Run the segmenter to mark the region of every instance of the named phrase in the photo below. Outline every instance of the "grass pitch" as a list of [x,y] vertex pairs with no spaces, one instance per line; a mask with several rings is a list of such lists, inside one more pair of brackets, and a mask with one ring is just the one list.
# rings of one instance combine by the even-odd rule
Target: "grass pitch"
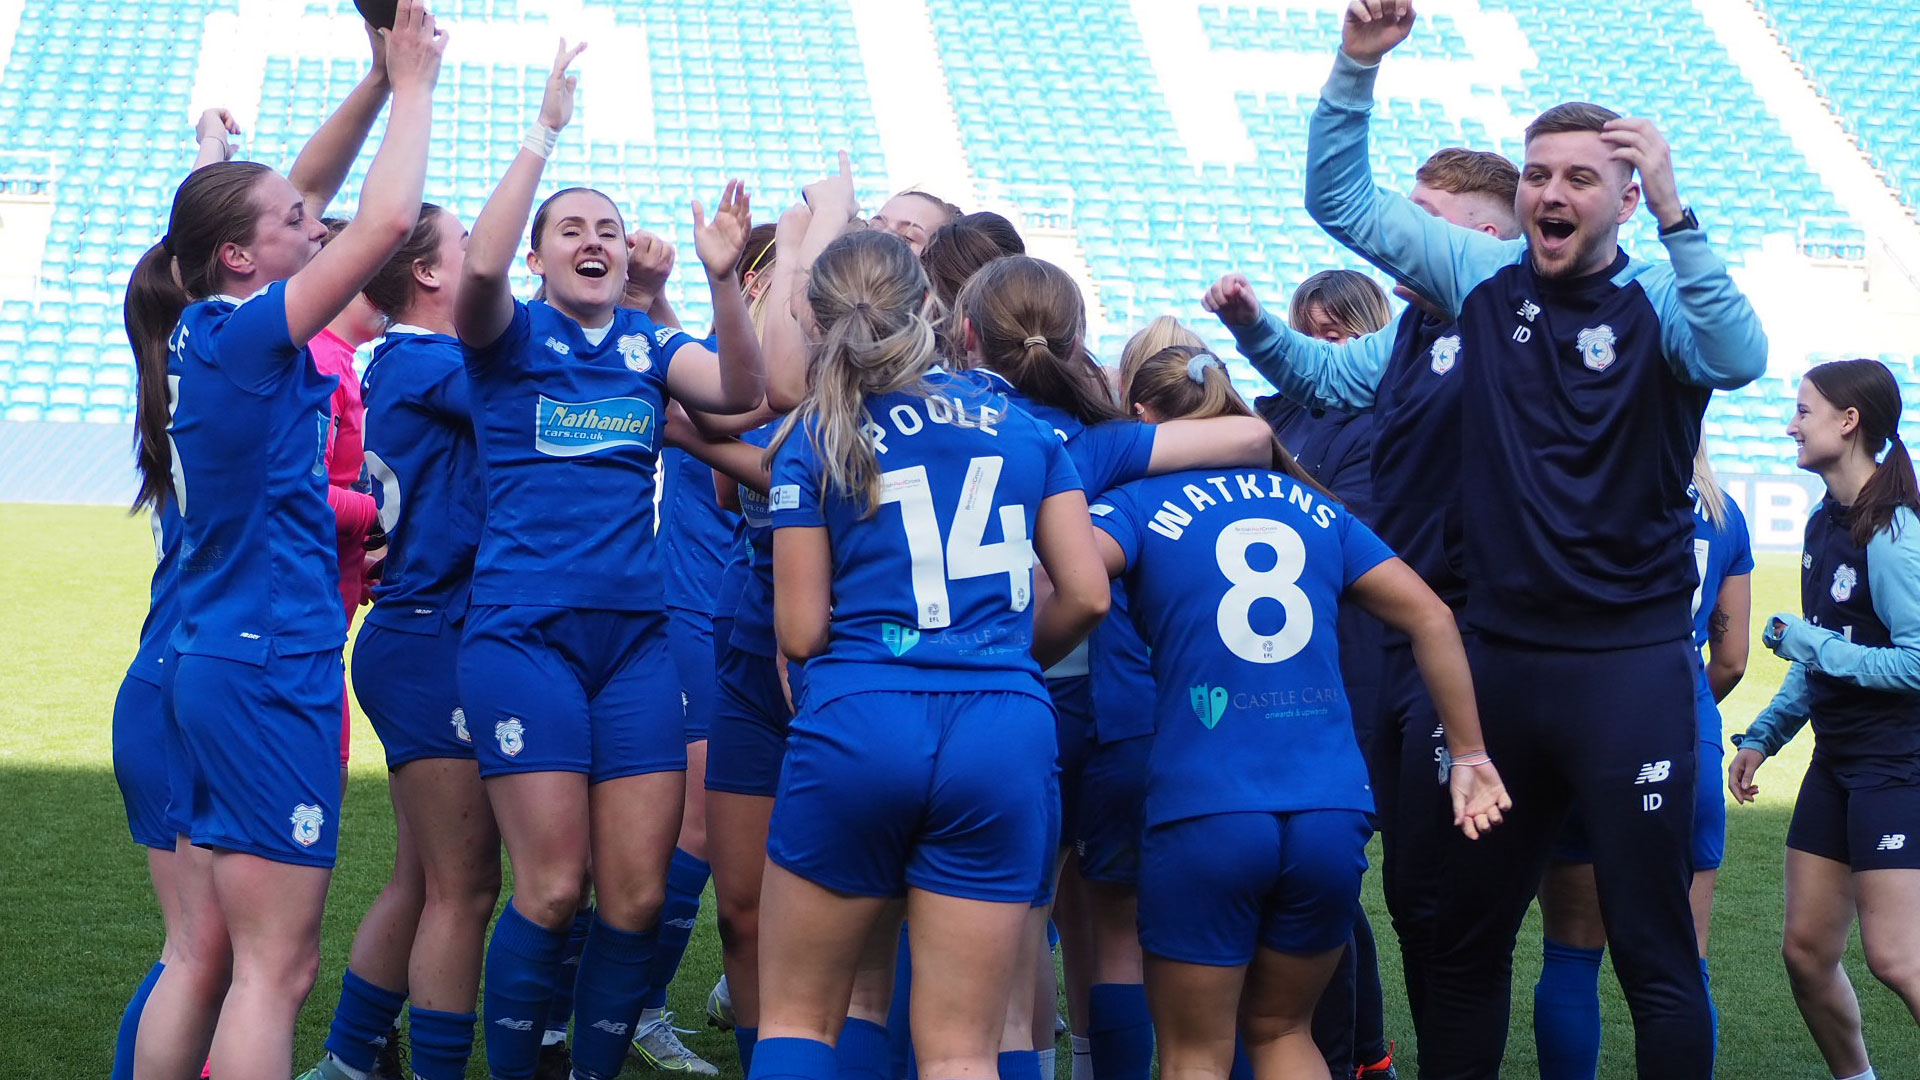
[[[106,1076],[120,1014],[130,992],[159,953],[162,930],[141,851],[130,842],[110,762],[110,709],[145,612],[152,539],[145,523],[111,509],[0,505],[0,594],[6,606],[0,630],[0,904],[0,1078]],[[1732,809],[1711,944],[1711,967],[1720,1021],[1722,1077],[1822,1077],[1827,1075],[1791,1001],[1777,949],[1782,918],[1781,853],[1793,796],[1812,741],[1804,737],[1763,771],[1761,801]],[[392,858],[392,824],[378,742],[363,720],[356,725],[354,761],[324,933],[322,974],[301,1019],[297,1058],[303,1067],[319,1054],[353,930],[385,880]],[[1882,1077],[1920,1078],[1920,1035],[1900,1001],[1871,978],[1856,944],[1847,962],[1865,1014],[1869,1047]],[[702,1003],[721,966],[708,904],[669,1001],[694,1033],[686,1042],[732,1077],[740,1075],[730,1036],[704,1028]],[[1529,918],[1516,957],[1508,1075],[1535,1075],[1529,1007],[1538,965],[1538,919]],[[1368,875],[1366,903],[1378,929],[1389,1029],[1408,1064],[1417,1055],[1398,982],[1397,956],[1374,875]],[[1632,1032],[1624,1004],[1610,975],[1603,978],[1603,1077],[1632,1076]],[[1742,728],[1777,686],[1785,666],[1757,647],[1747,677],[1724,708],[1730,730]],[[1797,610],[1797,576],[1792,556],[1769,556],[1755,575],[1755,625],[1775,610]],[[485,1077],[478,1052],[469,1076]]]

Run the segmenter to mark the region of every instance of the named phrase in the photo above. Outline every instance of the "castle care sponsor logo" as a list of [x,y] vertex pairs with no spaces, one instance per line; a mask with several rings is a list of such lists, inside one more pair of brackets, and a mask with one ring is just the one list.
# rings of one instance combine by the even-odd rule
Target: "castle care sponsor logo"
[[558,402],[541,395],[537,399],[535,448],[545,454],[558,457],[580,456],[622,446],[638,446],[648,450],[657,449],[657,418],[654,406],[644,399],[620,397],[580,403]]

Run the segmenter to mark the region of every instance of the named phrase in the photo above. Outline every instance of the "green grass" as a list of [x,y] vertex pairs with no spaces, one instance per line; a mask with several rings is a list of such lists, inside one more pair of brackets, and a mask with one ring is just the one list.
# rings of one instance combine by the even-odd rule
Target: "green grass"
[[[162,931],[140,850],[130,842],[110,765],[110,709],[144,613],[152,541],[145,524],[110,509],[0,505],[0,594],[5,603],[0,637],[0,912],[0,1077],[104,1076],[125,998],[157,955]],[[1762,772],[1762,800],[1730,811],[1727,865],[1722,869],[1712,942],[1712,969],[1723,1038],[1719,1075],[1727,1077],[1817,1077],[1826,1075],[1789,996],[1777,949],[1781,922],[1781,852],[1793,794],[1811,742],[1803,738]],[[361,720],[325,929],[321,979],[301,1018],[297,1061],[310,1062],[323,1040],[351,935],[387,875],[392,855],[391,820],[377,741]],[[1856,944],[1847,961],[1866,1016],[1869,1047],[1884,1078],[1920,1076],[1920,1035],[1898,1000],[1870,977]],[[732,1077],[739,1074],[730,1037],[697,1025],[706,992],[720,972],[709,904],[671,995],[671,1006],[699,1030],[687,1042]],[[1538,922],[1531,917],[1516,955],[1513,1029],[1507,1063],[1510,1076],[1534,1074],[1530,1027],[1531,986],[1538,969]],[[1398,982],[1397,954],[1378,894],[1378,875],[1368,875],[1366,903],[1378,927],[1390,1030],[1407,1061],[1414,1049]],[[1603,979],[1604,1076],[1631,1076],[1631,1026],[1611,976]],[[1755,581],[1755,623],[1774,611],[1797,608],[1797,577],[1791,556],[1763,556]],[[1729,729],[1741,728],[1778,685],[1784,665],[1757,648],[1747,678],[1725,706]],[[472,1077],[485,1075],[476,1054]]]

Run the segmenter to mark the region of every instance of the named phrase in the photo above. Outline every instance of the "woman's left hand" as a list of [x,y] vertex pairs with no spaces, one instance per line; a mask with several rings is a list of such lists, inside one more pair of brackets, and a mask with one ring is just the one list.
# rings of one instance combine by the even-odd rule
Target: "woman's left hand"
[[728,181],[711,221],[707,221],[702,203],[697,199],[692,202],[696,251],[711,280],[722,281],[733,275],[748,240],[752,226],[748,193],[742,181],[736,179]]

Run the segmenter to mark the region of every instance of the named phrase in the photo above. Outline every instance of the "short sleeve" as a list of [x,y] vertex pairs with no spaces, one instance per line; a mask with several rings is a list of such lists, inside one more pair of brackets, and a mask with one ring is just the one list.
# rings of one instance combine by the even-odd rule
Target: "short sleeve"
[[1073,457],[1083,483],[1091,496],[1112,488],[1144,478],[1148,475],[1156,430],[1153,425],[1133,420],[1112,420],[1088,427],[1069,444],[1069,452]]
[[1368,572],[1396,556],[1392,549],[1361,521],[1350,514],[1342,513],[1344,527],[1341,541],[1343,565],[1343,588],[1351,585]]
[[303,346],[291,341],[286,312],[285,282],[277,282],[237,306],[214,326],[212,333],[212,351],[216,366],[236,387],[254,394],[265,394],[292,372]]
[[773,528],[794,527],[823,527],[826,523],[821,495],[824,479],[809,437],[804,429],[795,429],[776,452],[768,495],[768,506]]
[[1045,479],[1042,494],[1043,499],[1071,490],[1085,490],[1080,476],[1063,444],[1046,432],[1039,440],[1045,457]]
[[427,411],[441,418],[468,423],[473,421],[466,372],[457,366],[445,371],[425,389],[422,395],[422,401]]
[[1128,571],[1136,565],[1141,539],[1140,516],[1134,501],[1128,492],[1113,489],[1100,497],[1089,507],[1094,526],[1112,537],[1122,551]]
[[673,361],[679,358],[682,349],[692,346],[717,355],[717,336],[711,343],[694,337],[675,327],[655,323],[650,317],[641,312],[637,318],[647,328],[653,348],[652,353],[656,362],[655,371],[663,383]]
[[1755,568],[1749,527],[1737,503],[1729,496],[1724,496],[1728,513],[1726,530],[1731,555],[1726,573],[1729,577],[1753,573]]
[[468,372],[475,377],[480,377],[498,369],[500,365],[523,351],[531,335],[531,316],[529,306],[524,302],[516,300],[514,313],[506,327],[494,341],[485,346],[475,347],[463,343],[463,354]]

